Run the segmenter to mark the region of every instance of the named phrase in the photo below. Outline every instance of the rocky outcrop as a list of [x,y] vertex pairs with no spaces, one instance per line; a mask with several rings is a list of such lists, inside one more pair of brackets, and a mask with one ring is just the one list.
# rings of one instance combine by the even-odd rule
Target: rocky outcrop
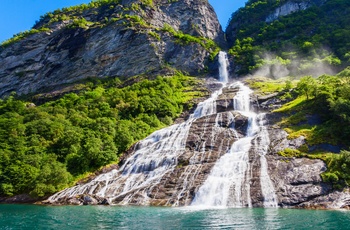
[[[60,12],[45,17],[33,27],[38,30],[45,28],[45,32],[32,34],[17,42],[0,48],[0,97],[15,92],[19,94],[25,94],[49,91],[92,77],[102,78],[107,77],[120,77],[124,79],[133,76],[143,74],[149,75],[170,74],[176,69],[195,75],[203,73],[208,62],[211,49],[202,45],[207,41],[197,42],[203,37],[222,45],[224,36],[213,8],[205,1],[186,0],[180,1],[154,0],[152,5],[145,4],[140,0],[128,0],[120,4],[112,3],[96,8],[92,7],[80,10]],[[176,36],[180,32],[200,39],[196,41]]]
[[[270,142],[268,154],[266,156],[268,164],[268,170],[270,178],[273,184],[279,207],[295,207],[305,202],[311,201],[315,198],[329,194],[332,190],[332,185],[325,183],[323,183],[320,174],[326,171],[326,164],[320,160],[313,160],[305,158],[293,158],[283,157],[277,154],[279,152],[287,148],[290,149],[297,149],[305,144],[305,138],[300,138],[289,141],[287,132],[273,126],[269,126],[268,130],[269,134]],[[252,176],[250,184],[252,204],[255,207],[264,207],[264,198],[262,192],[260,177],[261,177],[261,157],[255,153],[256,146],[252,146],[249,156],[249,161],[252,168]],[[256,143],[254,139],[252,143]]]
[[271,14],[266,17],[265,22],[269,23],[279,18],[279,17],[286,16],[295,12],[296,12],[304,10],[312,6],[319,5],[326,1],[322,0],[307,0],[301,1],[289,0],[282,5],[276,8]]
[[[277,154],[286,149],[292,149],[296,150],[307,144],[304,136],[293,139],[288,139],[288,133],[283,130],[276,125],[282,118],[283,114],[273,113],[270,112],[267,116],[269,123],[269,135],[271,140],[268,158],[269,172],[275,188],[280,207],[290,207],[313,209],[349,209],[350,199],[350,195],[349,191],[335,191],[330,183],[326,183],[322,181],[321,174],[327,171],[327,165],[322,161],[317,159],[286,157]],[[259,98],[260,106],[265,110],[272,110],[275,106],[261,106],[267,102],[277,100],[277,104],[282,103],[271,94],[264,98]],[[315,116],[308,116],[307,124],[312,124],[319,123],[319,119]],[[313,146],[310,146],[310,151],[312,151]],[[276,94],[275,97],[280,96]]]
[[305,158],[286,158],[274,156],[271,156],[267,159],[269,160],[270,174],[271,178],[274,183],[279,202],[279,206],[284,207],[293,207],[299,205],[299,204],[327,194],[332,190],[332,186],[326,183],[323,183],[320,174],[326,171],[326,164],[320,160],[313,160]]
[[[293,139],[288,139],[288,133],[277,126],[272,126],[274,127],[270,127],[269,133],[271,141],[270,146],[270,153],[273,154],[278,154],[279,152],[284,150],[288,148],[289,149],[298,149],[306,143],[305,141],[305,137],[301,136],[297,138]],[[271,114],[270,116],[267,117],[271,117]]]
[[316,198],[310,201],[304,202],[296,206],[299,208],[316,209],[343,209],[350,210],[350,194],[349,190],[346,190],[342,191],[335,191],[322,196]]
[[29,195],[30,194],[20,194],[22,195],[17,195],[10,197],[0,197],[0,203],[11,204],[30,204],[36,202],[38,202],[38,199]]

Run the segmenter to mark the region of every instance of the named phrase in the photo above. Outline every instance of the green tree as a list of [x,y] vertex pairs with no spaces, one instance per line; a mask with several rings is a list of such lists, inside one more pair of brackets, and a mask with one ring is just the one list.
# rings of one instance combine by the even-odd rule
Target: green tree
[[317,84],[315,79],[311,76],[304,76],[306,77],[302,77],[298,83],[296,88],[299,93],[303,94],[307,97],[308,101],[311,96],[315,97],[317,94]]

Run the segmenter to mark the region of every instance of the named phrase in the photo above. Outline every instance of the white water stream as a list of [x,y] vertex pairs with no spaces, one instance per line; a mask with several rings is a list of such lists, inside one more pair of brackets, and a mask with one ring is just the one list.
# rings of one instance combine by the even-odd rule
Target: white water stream
[[226,52],[220,51],[218,55],[219,69],[219,81],[225,83],[227,83],[229,81],[229,77],[228,70],[229,64]]
[[[105,197],[112,201],[121,197],[119,204],[123,204],[136,203],[142,205],[148,204],[148,195],[156,185],[160,183],[164,175],[174,170],[177,166],[178,158],[185,150],[186,141],[192,123],[197,119],[201,117],[216,113],[216,100],[220,92],[215,92],[209,99],[199,104],[197,108],[187,121],[180,124],[173,125],[155,132],[148,137],[137,144],[137,150],[126,161],[119,171],[115,170],[97,177],[89,183],[72,187],[62,191],[50,197],[48,201],[54,201],[64,197],[73,197],[79,194],[95,194],[101,197]],[[136,192],[138,197],[133,197]],[[100,184],[104,184],[103,188]],[[143,194],[141,197],[139,194]]]
[[270,143],[269,136],[265,123],[265,114],[257,114],[250,111],[250,95],[252,92],[248,87],[239,82],[235,82],[228,87],[239,88],[239,90],[233,99],[234,103],[234,110],[239,112],[248,118],[248,124],[246,136],[234,142],[229,151],[217,161],[208,177],[196,194],[194,199],[191,204],[192,206],[207,207],[252,207],[251,196],[250,182],[252,174],[249,160],[249,154],[252,148],[254,148],[253,153],[259,155],[261,167],[260,174],[260,181],[264,207],[278,207],[277,200],[272,181],[269,176],[267,161],[265,157]]
[[[69,188],[53,195],[47,200],[54,202],[64,198],[70,198],[82,194],[94,194],[108,199],[110,203],[148,205],[150,200],[149,194],[161,183],[164,176],[174,171],[178,164],[178,159],[185,151],[186,143],[192,123],[199,118],[208,116],[216,113],[216,102],[228,82],[228,64],[226,52],[219,52],[220,80],[223,86],[212,94],[210,98],[198,104],[197,108],[187,121],[180,124],[176,124],[155,132],[137,144],[134,152],[119,169],[98,176],[88,183]],[[237,95],[233,98],[235,110],[250,118],[246,137],[239,139],[228,149],[219,150],[227,152],[218,160],[204,184],[200,188],[191,205],[231,207],[239,207],[252,206],[250,198],[250,180],[251,174],[249,162],[249,150],[254,146],[260,156],[261,162],[261,184],[265,207],[277,207],[276,196],[267,169],[267,164],[265,156],[269,143],[268,134],[264,122],[264,116],[250,112],[250,89],[241,83],[237,82],[228,87],[239,88]],[[188,184],[195,180],[200,166],[194,169],[190,167],[184,172],[182,189],[186,189]],[[212,145],[217,140],[215,131],[223,114],[218,113],[216,117],[216,123],[211,136]],[[204,154],[199,153],[190,159],[190,163],[197,161],[203,161]],[[175,205],[179,205],[179,201],[184,191],[180,191],[177,195]],[[202,145],[203,153],[205,152],[205,141]],[[231,133],[238,133],[233,128]],[[233,121],[234,116],[227,118]],[[253,139],[257,142],[252,144]]]
[[[63,198],[70,198],[80,194],[95,194],[101,197],[108,198],[109,202],[114,203],[117,198],[119,204],[128,204],[130,203],[142,205],[147,205],[149,200],[148,194],[158,185],[166,174],[172,172],[176,167],[178,163],[178,157],[184,152],[189,131],[192,124],[196,119],[216,113],[216,101],[219,95],[222,94],[222,87],[216,91],[206,100],[198,104],[197,108],[187,121],[180,124],[173,125],[155,132],[137,144],[137,150],[126,161],[119,170],[113,170],[108,173],[102,174],[88,183],[82,185],[78,185],[64,190],[51,196],[48,200],[53,203]],[[227,79],[226,74],[219,74]]]

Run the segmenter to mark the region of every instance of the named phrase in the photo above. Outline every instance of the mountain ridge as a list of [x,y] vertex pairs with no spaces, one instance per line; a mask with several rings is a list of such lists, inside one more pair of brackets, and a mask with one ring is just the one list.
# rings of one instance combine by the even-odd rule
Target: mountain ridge
[[0,87],[0,96],[8,95],[13,91],[20,95],[45,91],[45,87],[50,86],[54,88],[64,84],[71,84],[77,81],[91,77],[103,78],[108,76],[112,77],[127,78],[138,75],[147,74],[152,75],[174,73],[173,68],[195,75],[205,74],[212,59],[218,51],[218,47],[214,41],[219,43],[223,41],[223,32],[212,7],[205,1],[176,1],[170,2],[163,0],[151,1],[137,0],[129,1],[107,0],[83,5],[66,9],[45,15],[34,27],[32,31],[25,34],[24,38],[3,43],[0,53],[0,79],[2,83]]

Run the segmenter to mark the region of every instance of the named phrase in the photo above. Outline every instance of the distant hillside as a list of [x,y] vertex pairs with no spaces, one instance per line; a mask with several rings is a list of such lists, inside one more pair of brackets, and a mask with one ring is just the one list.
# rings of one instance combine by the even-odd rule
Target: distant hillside
[[[242,75],[259,71],[260,75],[268,74],[277,77],[283,72],[282,75],[316,75],[324,73],[330,74],[334,71],[338,71],[349,65],[350,53],[350,43],[348,38],[350,37],[350,1],[344,0],[249,0],[244,8],[242,8],[233,14],[226,32],[231,54],[236,65],[234,70],[236,74]],[[267,64],[270,68],[261,72],[261,67]]]

